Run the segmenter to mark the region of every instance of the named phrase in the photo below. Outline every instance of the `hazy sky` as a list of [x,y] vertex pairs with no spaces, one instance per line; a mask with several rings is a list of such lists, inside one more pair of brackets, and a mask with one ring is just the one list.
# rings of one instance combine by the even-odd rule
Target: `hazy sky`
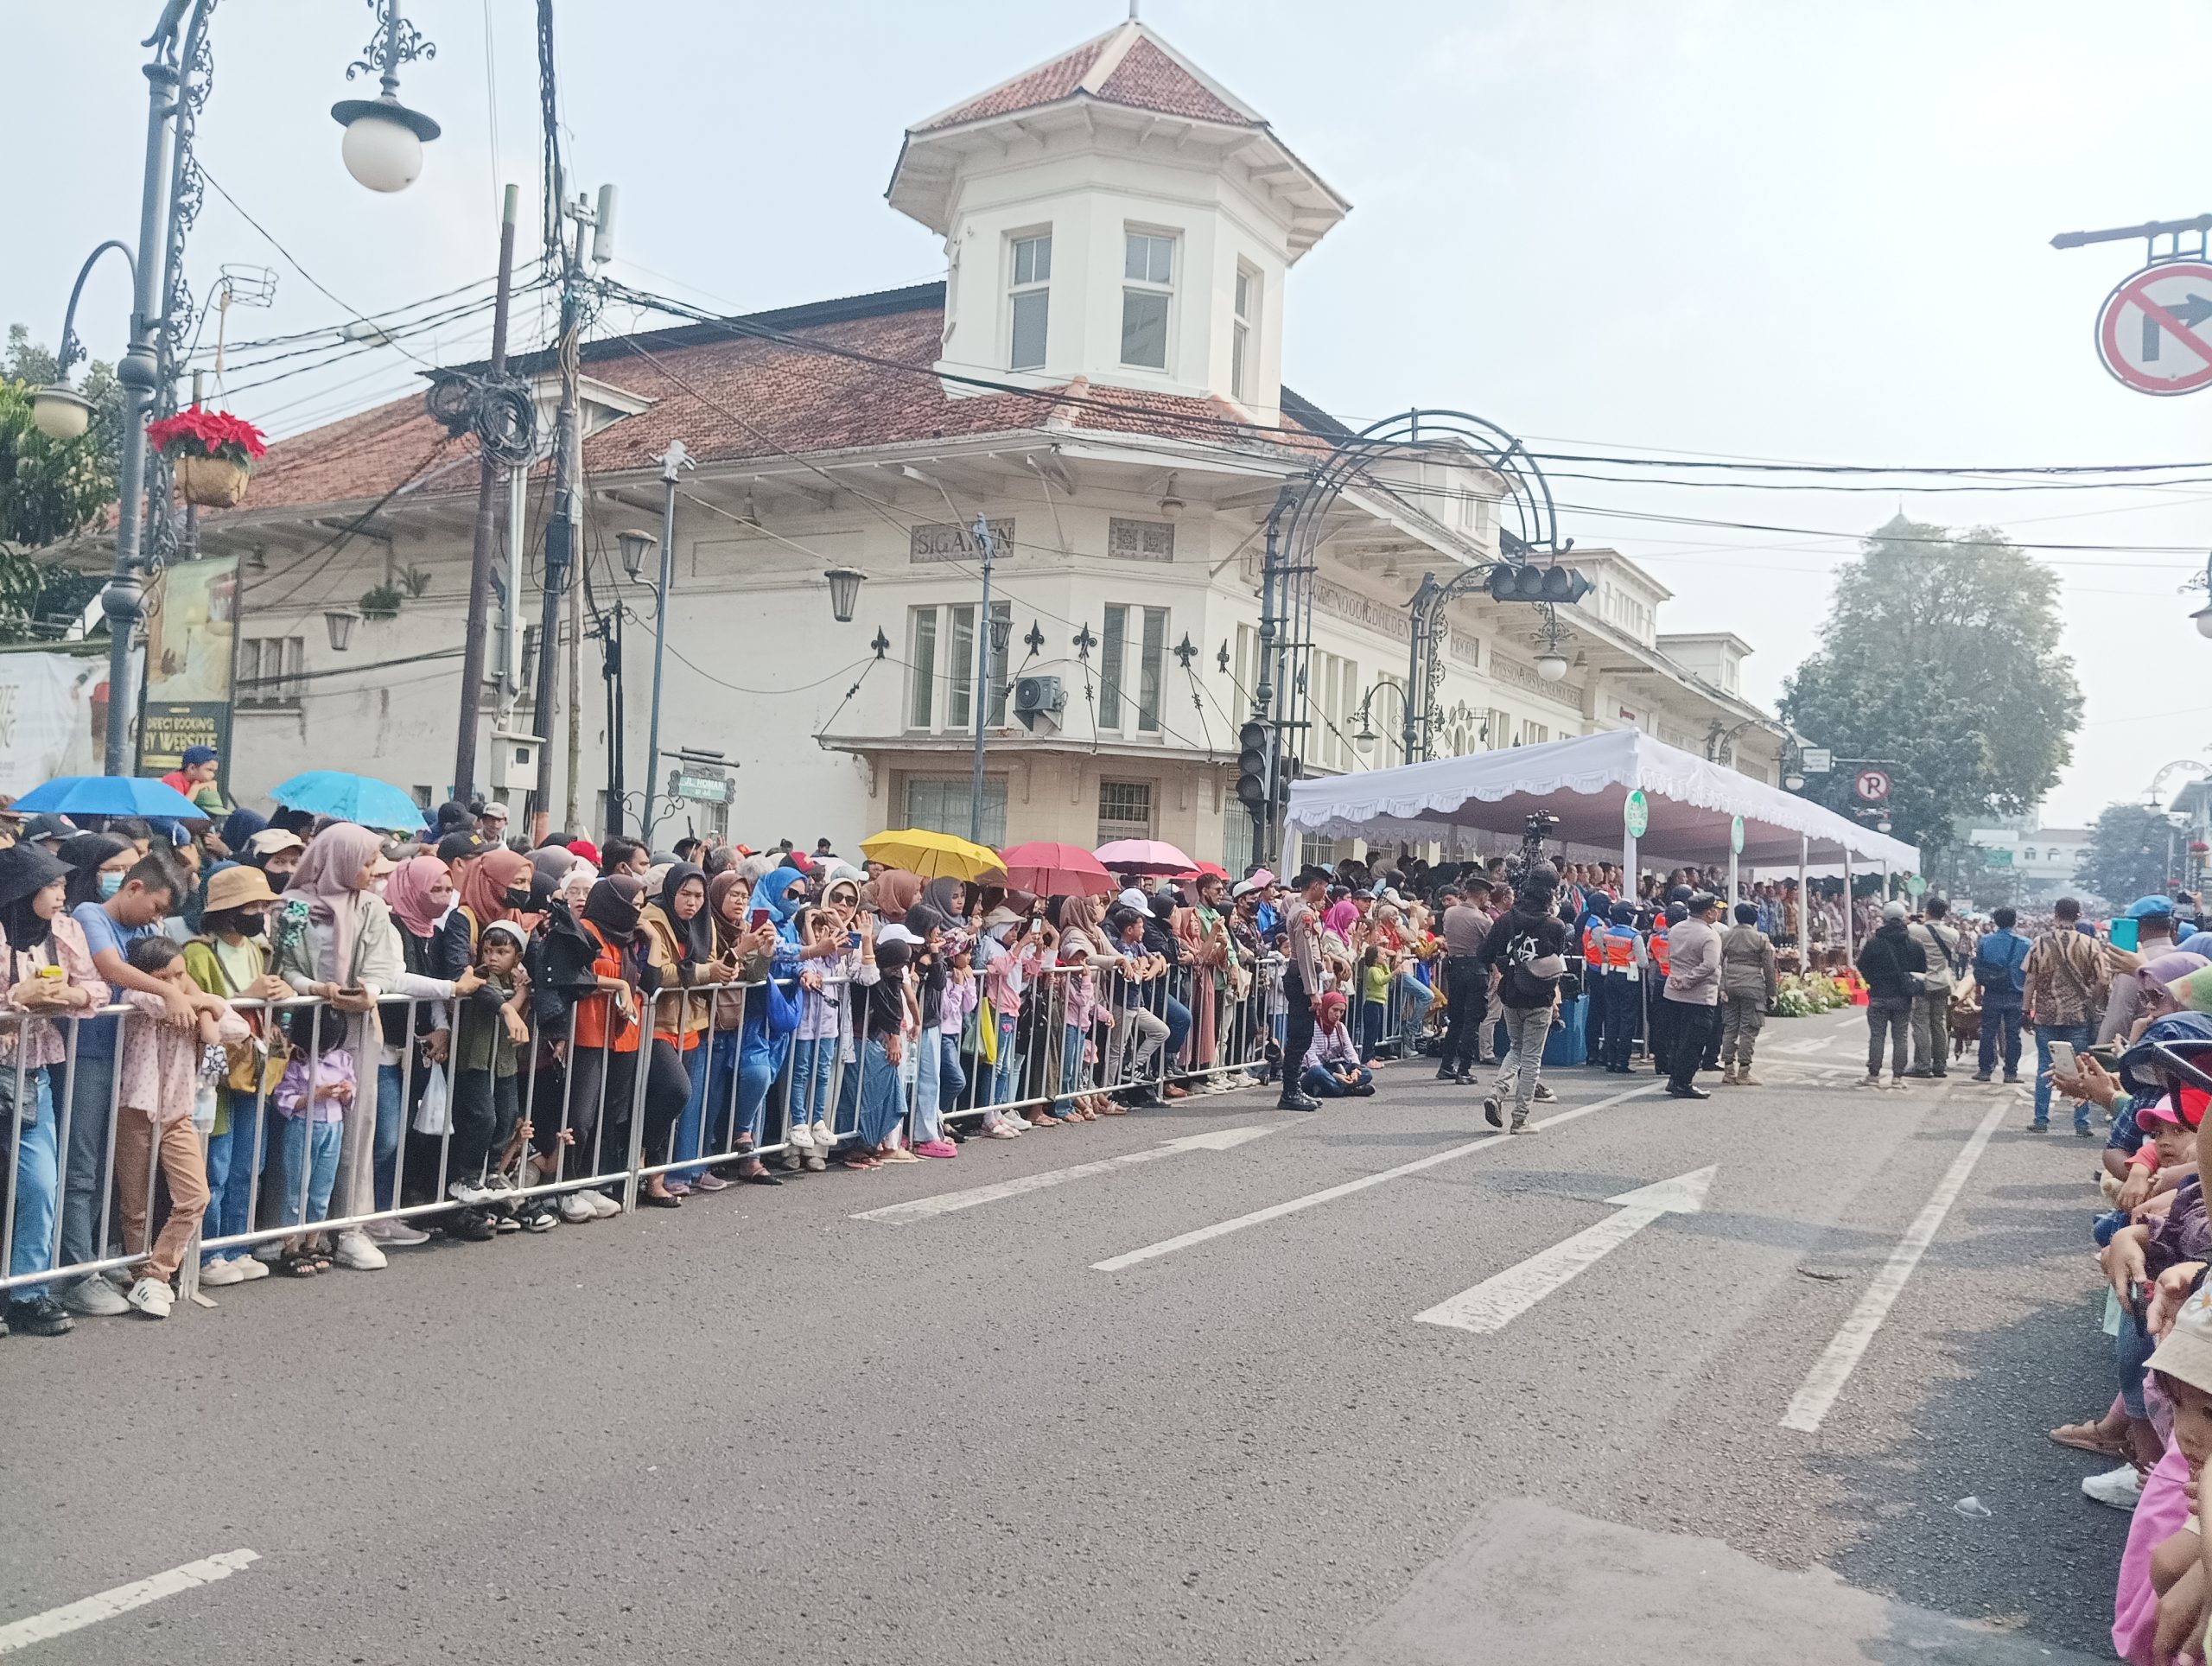
[[[2055,253],[2051,233],[2212,210],[2194,100],[2157,67],[2212,44],[2202,5],[1918,0],[1815,8],[1768,0],[1145,1],[1146,21],[1263,113],[1355,211],[1293,274],[1286,315],[1287,381],[1354,422],[1419,405],[1471,409],[1549,449],[1639,448],[1767,459],[1981,466],[2212,459],[2212,404],[2131,393],[2099,367],[2090,330],[2102,296],[2138,264],[2139,243]],[[904,126],[1117,22],[1120,0],[834,0],[775,8],[721,0],[561,0],[559,67],[575,181],[620,185],[620,277],[740,311],[895,286],[942,273],[936,240],[881,200]],[[2091,490],[1842,493],[1673,487],[1555,480],[1565,533],[1632,553],[1674,589],[1662,629],[1732,629],[1754,644],[1749,693],[1766,703],[1814,642],[1834,564],[1887,516],[2004,526],[2024,541],[2115,547],[2041,551],[2064,579],[2069,648],[2088,694],[2084,728],[2047,820],[2076,823],[2207,746],[2212,699],[2198,679],[2211,654],[2178,591],[2212,542],[2212,463],[2203,486]],[[225,263],[276,268],[277,305],[232,315],[232,339],[324,326],[487,277],[494,262],[497,181],[524,184],[526,251],[536,218],[535,33],[531,0],[408,0],[439,56],[406,70],[403,95],[446,125],[415,188],[378,199],[344,175],[328,110],[372,19],[357,0],[226,0],[215,15],[217,83],[200,129],[207,169],[289,251],[288,261],[213,193],[190,248],[202,293]],[[137,43],[160,11],[156,0],[0,1],[0,79],[11,108],[48,112],[13,156],[0,315],[54,340],[76,264],[100,238],[135,235],[144,104]],[[390,349],[237,395],[235,408],[281,434],[417,387],[414,362]],[[98,356],[118,352],[126,295],[120,262],[92,280],[79,326]],[[474,321],[410,344],[427,360],[471,357],[484,338]],[[1655,515],[1791,529],[1682,525]]]

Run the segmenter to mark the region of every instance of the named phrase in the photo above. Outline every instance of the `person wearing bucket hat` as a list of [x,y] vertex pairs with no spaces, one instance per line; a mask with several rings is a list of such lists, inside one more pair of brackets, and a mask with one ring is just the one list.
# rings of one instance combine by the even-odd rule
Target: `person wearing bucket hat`
[[1301,1061],[1300,1086],[1306,1095],[1317,1100],[1351,1096],[1371,1096],[1375,1090],[1371,1074],[1363,1065],[1344,1020],[1349,1004],[1343,992],[1332,989],[1321,993],[1313,1002],[1314,1025],[1313,1040]]

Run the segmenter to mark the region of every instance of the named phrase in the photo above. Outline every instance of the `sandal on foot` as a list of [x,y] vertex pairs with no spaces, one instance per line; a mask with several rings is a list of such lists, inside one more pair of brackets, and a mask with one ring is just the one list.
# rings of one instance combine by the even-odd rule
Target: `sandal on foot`
[[2059,1446],[2126,1461],[2132,1455],[2124,1440],[2118,1435],[2107,1434],[2098,1422],[2093,1421],[2064,1426],[2050,1431],[2050,1439]]

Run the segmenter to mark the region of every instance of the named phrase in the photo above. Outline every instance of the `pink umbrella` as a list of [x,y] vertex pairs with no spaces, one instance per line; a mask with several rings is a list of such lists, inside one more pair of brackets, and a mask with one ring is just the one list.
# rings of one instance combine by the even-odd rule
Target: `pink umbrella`
[[1077,846],[1048,842],[1028,842],[1001,852],[1009,888],[1028,892],[1038,896],[1109,894],[1116,888],[1112,877],[1092,854]]
[[1230,878],[1226,869],[1218,864],[1201,860],[1195,864],[1196,874],[1200,876],[1211,876],[1225,880]]
[[1171,844],[1158,840],[1122,840],[1104,844],[1095,852],[1097,861],[1110,872],[1119,874],[1188,877],[1196,872],[1196,864],[1185,853]]

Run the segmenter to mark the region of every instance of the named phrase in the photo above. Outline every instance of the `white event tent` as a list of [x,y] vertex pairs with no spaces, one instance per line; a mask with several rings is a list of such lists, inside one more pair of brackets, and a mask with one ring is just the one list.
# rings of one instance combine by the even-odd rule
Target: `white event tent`
[[[1290,788],[1285,839],[1292,850],[1298,835],[1361,838],[1374,843],[1445,840],[1468,830],[1519,835],[1531,813],[1544,811],[1558,818],[1553,837],[1571,844],[1622,849],[1624,871],[1635,874],[1640,849],[1659,857],[1705,863],[1729,857],[1732,892],[1738,855],[1731,848],[1734,819],[1743,818],[1742,862],[1776,868],[1832,861],[1905,874],[1918,870],[1918,849],[1800,797],[1662,742],[1637,729],[1619,729],[1540,744],[1295,782]],[[1626,832],[1626,799],[1637,789],[1645,794],[1649,823],[1639,839]],[[1296,865],[1287,850],[1284,872]]]

